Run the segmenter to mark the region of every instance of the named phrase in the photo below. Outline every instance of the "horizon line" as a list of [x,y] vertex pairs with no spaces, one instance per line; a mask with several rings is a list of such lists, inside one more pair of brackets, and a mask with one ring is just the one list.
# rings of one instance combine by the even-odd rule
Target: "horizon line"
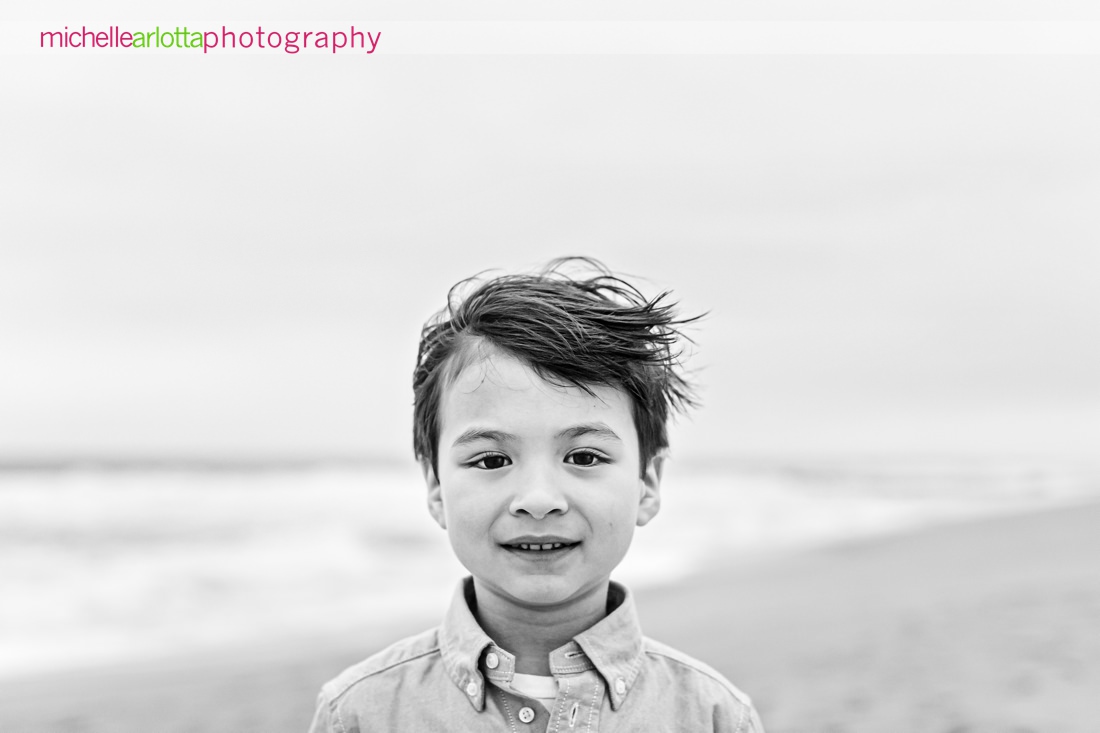
[[[306,471],[324,468],[416,468],[416,461],[412,456],[402,457],[390,454],[301,454],[286,456],[251,454],[227,455],[195,453],[194,454],[87,454],[26,455],[0,455],[0,473],[35,472],[52,472],[74,470],[127,471],[132,470],[167,471],[171,470],[218,471]],[[696,454],[672,459],[672,463],[693,469],[712,470],[719,468],[746,470],[794,469],[810,466],[861,464],[865,466],[886,466],[893,463],[923,464],[936,463],[969,464],[990,462],[1026,464],[1088,464],[1100,468],[1100,462],[1095,457],[1072,453],[1063,454],[977,451],[939,452],[922,451],[881,453],[872,451],[836,451],[819,453],[770,451],[751,453],[715,454]]]

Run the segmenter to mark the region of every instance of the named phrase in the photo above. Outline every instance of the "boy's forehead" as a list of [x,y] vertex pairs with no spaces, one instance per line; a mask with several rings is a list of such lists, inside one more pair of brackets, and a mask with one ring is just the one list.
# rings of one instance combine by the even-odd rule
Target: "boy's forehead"
[[540,387],[545,382],[533,369],[516,357],[491,346],[480,346],[462,362],[450,381],[449,389],[461,393],[474,393],[486,386],[500,386],[515,390],[523,390]]
[[459,368],[458,373],[445,383],[440,404],[443,427],[447,427],[448,418],[469,419],[499,415],[525,414],[527,410],[551,411],[563,419],[575,414],[578,418],[600,414],[605,416],[618,414],[633,421],[631,401],[623,389],[608,385],[591,385],[588,391],[576,385],[549,381],[520,359],[498,349],[491,347],[483,350]]
[[451,393],[457,396],[462,395],[495,394],[499,392],[522,394],[534,391],[563,396],[575,391],[584,391],[572,385],[555,383],[547,380],[521,359],[496,349],[493,349],[482,353],[466,363],[455,376],[450,386]]

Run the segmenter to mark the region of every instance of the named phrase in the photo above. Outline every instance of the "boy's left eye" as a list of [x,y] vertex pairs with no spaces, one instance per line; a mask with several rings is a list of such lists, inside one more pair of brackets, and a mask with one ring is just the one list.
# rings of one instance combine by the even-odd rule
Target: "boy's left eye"
[[566,462],[577,466],[586,467],[594,466],[608,461],[602,455],[589,451],[577,451],[566,456]]

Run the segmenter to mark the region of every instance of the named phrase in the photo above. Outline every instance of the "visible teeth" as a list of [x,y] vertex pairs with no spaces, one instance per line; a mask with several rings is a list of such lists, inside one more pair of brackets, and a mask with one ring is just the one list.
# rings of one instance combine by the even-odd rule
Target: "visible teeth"
[[545,551],[562,548],[565,543],[555,543],[533,544],[521,543],[517,545],[521,550],[532,551]]

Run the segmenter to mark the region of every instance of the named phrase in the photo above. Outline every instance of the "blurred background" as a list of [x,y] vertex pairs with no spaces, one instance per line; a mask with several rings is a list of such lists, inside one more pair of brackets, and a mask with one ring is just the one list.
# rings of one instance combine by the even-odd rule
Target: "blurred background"
[[516,272],[569,253],[596,256],[652,293],[671,288],[687,313],[705,312],[686,360],[702,385],[702,408],[674,425],[662,516],[640,533],[619,577],[639,590],[647,632],[708,660],[752,695],[771,731],[1083,731],[1100,661],[1100,594],[1095,571],[1100,430],[1100,142],[1097,56],[615,56],[386,56],[385,35],[375,56],[8,55],[0,82],[0,683],[2,730],[149,731],[149,715],[168,721],[154,730],[305,730],[319,683],[398,636],[436,623],[462,570],[427,512],[411,449],[411,375],[420,327],[455,281],[491,267]]

